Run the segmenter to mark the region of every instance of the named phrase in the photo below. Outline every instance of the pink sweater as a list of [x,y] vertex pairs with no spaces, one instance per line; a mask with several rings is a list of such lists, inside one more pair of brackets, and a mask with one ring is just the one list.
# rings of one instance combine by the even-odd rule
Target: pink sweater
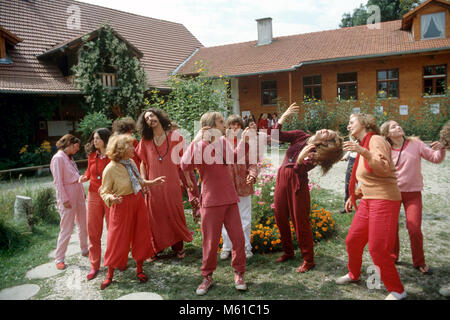
[[[433,150],[420,140],[413,140],[406,142],[400,157],[400,160],[396,167],[396,172],[398,184],[401,192],[418,192],[423,190],[423,178],[421,172],[421,157],[433,163],[441,163],[445,158],[445,149],[437,150]],[[394,164],[396,164],[401,150],[392,148],[392,159]]]

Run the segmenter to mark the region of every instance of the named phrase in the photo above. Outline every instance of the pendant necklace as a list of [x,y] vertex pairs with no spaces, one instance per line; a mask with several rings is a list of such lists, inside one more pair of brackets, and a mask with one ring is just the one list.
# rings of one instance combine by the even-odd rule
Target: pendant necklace
[[165,131],[164,132],[166,139],[166,153],[163,155],[160,154],[154,138],[152,140],[159,157],[158,160],[160,161],[164,160],[163,159],[167,154],[169,150],[169,146],[168,137]]

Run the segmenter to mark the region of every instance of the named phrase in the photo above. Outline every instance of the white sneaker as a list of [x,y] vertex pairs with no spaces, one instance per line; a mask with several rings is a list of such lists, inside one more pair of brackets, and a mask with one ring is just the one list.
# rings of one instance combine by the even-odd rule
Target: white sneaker
[[235,277],[234,275],[235,281],[235,288],[240,291],[246,291],[247,289],[247,287],[245,283],[244,276],[243,274],[235,272]]
[[245,253],[247,259],[252,257],[253,255],[252,251],[250,250],[246,250]]
[[406,298],[407,296],[406,291],[404,291],[400,294],[396,292],[392,292],[384,299],[387,300],[402,300]]
[[223,260],[227,260],[230,256],[230,251],[222,251],[220,254],[220,259]]
[[354,282],[356,282],[359,280],[354,280],[350,278],[349,274],[346,274],[346,275],[339,278],[335,280],[336,284],[341,285],[343,285]]

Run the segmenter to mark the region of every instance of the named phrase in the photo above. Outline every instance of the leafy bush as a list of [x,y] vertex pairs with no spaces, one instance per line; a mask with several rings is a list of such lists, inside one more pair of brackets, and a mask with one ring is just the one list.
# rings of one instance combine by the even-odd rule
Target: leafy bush
[[34,192],[33,205],[33,214],[34,218],[37,223],[43,222],[49,224],[59,224],[60,219],[57,207],[56,206],[56,196],[54,188],[49,187],[47,188],[40,188]]
[[[26,167],[36,166],[49,164],[54,153],[51,146],[50,142],[44,140],[40,146],[36,147],[29,147],[29,145],[24,145],[19,152],[20,156],[20,165]],[[31,153],[28,149],[32,149]]]
[[[389,98],[385,99],[371,98],[367,97],[362,94],[359,100],[355,101],[340,101],[328,102],[312,99],[306,99],[299,104],[301,111],[299,117],[292,117],[286,121],[286,125],[283,126],[285,130],[301,129],[313,135],[317,130],[325,128],[336,130],[345,136],[348,134],[347,128],[349,117],[358,107],[360,113],[366,113],[373,114],[376,118],[379,126],[387,120],[396,120],[403,128],[406,135],[413,135],[418,136],[423,140],[437,140],[442,127],[450,117],[449,111],[450,105],[450,94],[448,91],[445,95],[438,97],[424,98],[424,104],[414,107],[417,104],[412,100],[409,106],[409,112],[408,116],[403,116],[399,114],[399,104],[398,99],[393,99]],[[281,98],[278,105],[278,111],[280,115],[287,109],[287,105]],[[433,110],[439,104],[439,113],[434,113]]]
[[93,131],[99,128],[110,128],[113,121],[109,119],[102,111],[95,112],[89,113],[79,122],[78,128],[75,130],[80,133],[83,139],[88,140]]
[[217,79],[207,78],[207,68],[204,62],[202,60],[194,62],[197,69],[192,73],[198,73],[198,77],[185,77],[173,76],[168,82],[172,92],[163,97],[157,89],[151,91],[151,96],[145,101],[145,105],[166,110],[171,119],[178,123],[179,127],[188,131],[193,137],[194,133],[194,123],[200,119],[201,115],[209,111],[217,111],[222,112],[225,118],[231,113],[232,103],[228,90],[230,83],[229,79],[221,76]]

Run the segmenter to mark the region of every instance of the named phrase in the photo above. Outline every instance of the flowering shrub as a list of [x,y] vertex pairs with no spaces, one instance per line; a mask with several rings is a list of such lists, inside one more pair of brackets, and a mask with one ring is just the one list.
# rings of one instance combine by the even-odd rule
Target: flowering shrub
[[[252,222],[251,241],[254,252],[263,253],[273,252],[282,250],[279,230],[274,217],[274,196],[276,176],[275,170],[269,160],[265,160],[261,165],[261,171],[255,186],[255,192],[252,198]],[[320,186],[312,182],[308,185],[311,193],[311,210],[310,219],[314,240],[319,241],[330,237],[335,229],[335,222],[331,215],[331,213],[323,208],[319,208],[318,204],[313,204],[315,190],[320,190]],[[297,242],[293,224],[290,221],[290,225],[294,246]]]
[[20,156],[20,161],[21,165],[26,166],[33,166],[40,165],[49,164],[51,159],[53,155],[51,146],[50,142],[44,140],[40,146],[35,148],[31,151],[29,151],[29,145],[23,146],[19,152]]

